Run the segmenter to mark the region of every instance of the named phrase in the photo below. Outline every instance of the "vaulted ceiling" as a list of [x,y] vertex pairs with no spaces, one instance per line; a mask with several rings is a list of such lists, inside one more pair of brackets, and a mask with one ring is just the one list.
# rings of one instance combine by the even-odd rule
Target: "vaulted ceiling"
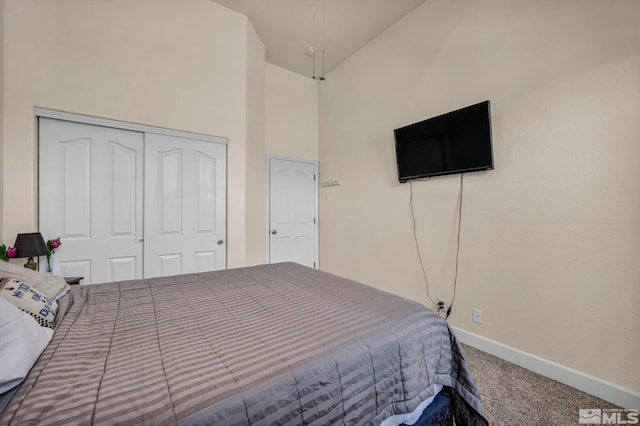
[[304,75],[313,76],[313,56],[307,55],[307,49],[314,45],[314,8],[315,18],[316,76],[322,73],[322,50],[324,45],[324,66],[326,73],[343,61],[368,42],[383,32],[412,10],[422,4],[426,0],[213,0],[217,3],[247,16],[266,47],[266,58],[268,62]]

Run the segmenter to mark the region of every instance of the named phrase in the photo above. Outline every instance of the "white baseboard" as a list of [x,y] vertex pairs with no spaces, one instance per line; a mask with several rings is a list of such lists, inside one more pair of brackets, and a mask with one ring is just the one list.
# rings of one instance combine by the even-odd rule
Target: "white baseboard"
[[[600,398],[627,409],[640,409],[640,393],[633,391],[565,366],[478,335],[455,327],[451,327],[458,341],[478,349],[539,374]],[[584,407],[588,408],[600,408],[598,407]]]

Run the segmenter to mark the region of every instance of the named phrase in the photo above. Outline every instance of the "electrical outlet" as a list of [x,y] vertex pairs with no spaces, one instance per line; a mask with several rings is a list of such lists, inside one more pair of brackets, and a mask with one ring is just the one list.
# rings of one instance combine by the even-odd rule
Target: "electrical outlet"
[[445,312],[446,314],[447,306],[446,299],[444,298],[439,298],[438,301],[438,312]]
[[472,321],[476,323],[481,324],[482,322],[482,312],[480,309],[474,308],[472,311]]

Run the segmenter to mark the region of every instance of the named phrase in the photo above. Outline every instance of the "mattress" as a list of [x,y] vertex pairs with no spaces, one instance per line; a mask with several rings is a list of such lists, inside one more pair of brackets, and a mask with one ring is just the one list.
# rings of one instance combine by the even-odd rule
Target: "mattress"
[[486,418],[479,394],[456,339],[439,316],[418,303],[343,278],[291,263],[286,263],[195,274],[88,286],[73,286],[68,307],[58,324],[52,340],[0,415],[0,424],[112,424],[329,425],[377,425],[391,416],[413,412],[422,402],[434,396],[436,384],[453,389],[453,409],[458,424],[487,425]]

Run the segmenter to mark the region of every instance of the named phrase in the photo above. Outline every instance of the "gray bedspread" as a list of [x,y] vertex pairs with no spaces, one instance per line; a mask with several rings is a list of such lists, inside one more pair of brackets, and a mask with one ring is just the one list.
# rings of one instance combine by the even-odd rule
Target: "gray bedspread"
[[288,263],[189,275],[88,286],[73,286],[68,311],[56,329],[53,339],[1,415],[0,424],[21,425],[73,424],[298,425],[376,425],[391,415],[409,412],[433,393],[434,382],[453,388],[457,424],[487,424],[478,391],[458,345],[444,321],[422,305],[331,274]]

